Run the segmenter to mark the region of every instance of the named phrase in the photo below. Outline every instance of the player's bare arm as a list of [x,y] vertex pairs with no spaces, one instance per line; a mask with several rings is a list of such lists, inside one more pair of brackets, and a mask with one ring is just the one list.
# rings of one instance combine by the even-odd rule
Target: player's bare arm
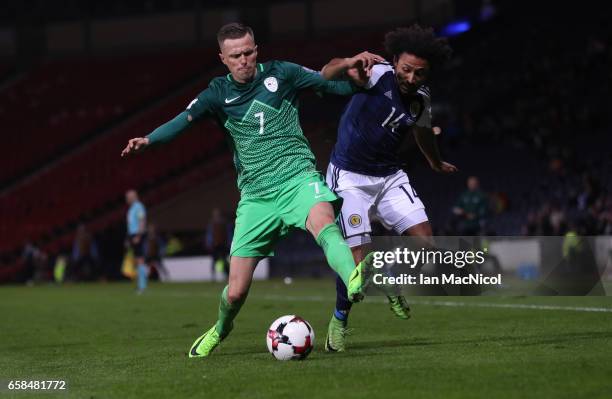
[[441,173],[453,173],[458,170],[456,166],[442,160],[440,154],[435,137],[434,129],[424,127],[414,126],[412,129],[417,143],[421,151],[428,161],[432,169]]
[[[352,57],[346,58],[335,58],[323,67],[321,73],[324,78],[328,80],[332,80],[348,76],[355,81],[354,76],[363,77],[364,75],[368,76],[370,70],[375,64],[385,62],[384,58],[376,54],[365,51]],[[359,84],[362,79],[354,82]],[[349,74],[349,71],[354,69],[356,70]]]

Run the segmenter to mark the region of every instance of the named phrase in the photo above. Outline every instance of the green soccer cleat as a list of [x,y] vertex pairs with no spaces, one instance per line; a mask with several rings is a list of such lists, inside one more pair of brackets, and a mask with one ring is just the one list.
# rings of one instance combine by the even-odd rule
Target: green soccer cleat
[[390,295],[386,298],[388,298],[391,310],[398,318],[403,319],[410,319],[410,308],[404,296],[398,295],[400,296]]
[[214,326],[201,336],[196,339],[189,352],[189,358],[207,357],[220,343],[223,339],[216,330],[216,325],[212,325]]
[[372,273],[373,253],[369,253],[354,269],[349,278],[349,283],[347,287],[347,292],[349,301],[356,303],[364,299],[366,285]]
[[345,351],[345,338],[349,330],[346,327],[346,323],[337,319],[333,314],[328,326],[328,330],[325,342],[325,352],[341,352]]

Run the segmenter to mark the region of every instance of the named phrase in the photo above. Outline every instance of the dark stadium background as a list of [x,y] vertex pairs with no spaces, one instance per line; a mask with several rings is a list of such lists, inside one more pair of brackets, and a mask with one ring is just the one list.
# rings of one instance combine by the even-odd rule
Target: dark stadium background
[[[171,144],[127,160],[118,157],[128,138],[142,136],[183,110],[212,77],[226,73],[216,54],[215,32],[223,23],[240,20],[254,27],[260,60],[285,59],[318,69],[334,56],[350,56],[362,50],[381,52],[384,31],[417,21],[451,37],[455,61],[432,77],[434,124],[444,129],[439,141],[444,158],[461,168],[456,176],[440,176],[431,171],[410,139],[405,149],[408,173],[425,206],[437,234],[458,234],[451,210],[470,176],[477,176],[489,199],[489,212],[480,232],[489,235],[562,235],[571,230],[587,235],[612,234],[612,152],[610,100],[612,78],[610,13],[598,3],[569,2],[564,6],[551,2],[419,0],[407,1],[230,1],[160,0],[58,1],[4,1],[0,18],[0,115],[2,144],[0,148],[0,282],[50,281],[57,255],[70,255],[78,226],[84,224],[97,243],[100,260],[92,279],[119,279],[124,247],[125,190],[136,187],[149,211],[149,217],[166,240],[175,235],[184,245],[177,254],[203,254],[205,229],[213,207],[220,207],[231,221],[238,199],[232,162],[220,129],[211,122],[202,122]],[[316,154],[319,168],[325,171],[344,99],[320,99],[305,93],[300,120]],[[328,274],[312,238],[297,232],[279,247],[271,269],[272,275]]]

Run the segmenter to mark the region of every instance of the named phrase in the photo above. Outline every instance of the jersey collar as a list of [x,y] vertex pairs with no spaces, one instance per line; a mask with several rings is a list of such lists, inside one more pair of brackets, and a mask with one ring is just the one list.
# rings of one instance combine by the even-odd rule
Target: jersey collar
[[244,83],[237,82],[232,76],[229,72],[226,76],[227,80],[235,85],[239,87],[244,87],[249,85],[259,80],[259,79],[261,75],[264,71],[264,65],[261,63],[257,63],[256,75],[252,82]]

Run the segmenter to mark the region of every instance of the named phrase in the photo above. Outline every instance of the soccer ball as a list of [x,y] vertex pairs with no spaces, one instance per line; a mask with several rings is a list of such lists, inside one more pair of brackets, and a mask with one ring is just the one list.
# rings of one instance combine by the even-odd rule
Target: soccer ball
[[315,335],[312,327],[307,321],[296,315],[287,315],[279,318],[272,323],[268,330],[266,341],[269,352],[278,360],[302,360],[306,358],[313,348]]

